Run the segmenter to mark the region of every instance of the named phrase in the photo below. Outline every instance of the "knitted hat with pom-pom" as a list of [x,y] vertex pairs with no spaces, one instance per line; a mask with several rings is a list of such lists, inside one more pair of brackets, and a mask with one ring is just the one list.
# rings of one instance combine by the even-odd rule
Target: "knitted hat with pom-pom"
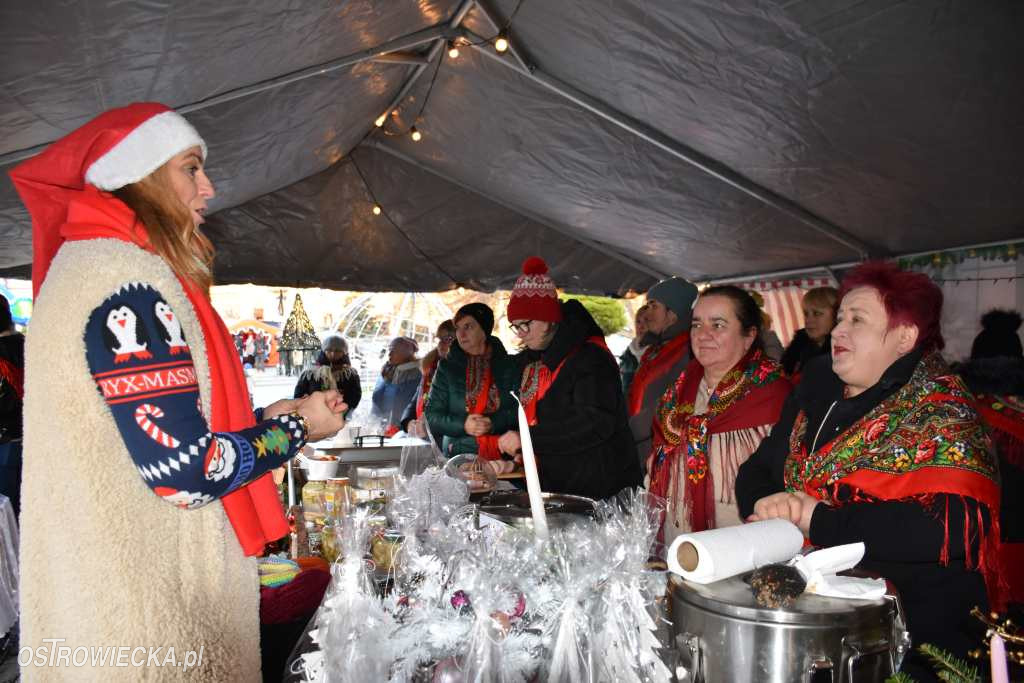
[[516,281],[510,297],[506,318],[510,321],[537,320],[551,322],[558,322],[562,320],[562,311],[554,282],[548,274],[547,264],[539,257],[534,256],[527,259],[523,265],[523,274]]

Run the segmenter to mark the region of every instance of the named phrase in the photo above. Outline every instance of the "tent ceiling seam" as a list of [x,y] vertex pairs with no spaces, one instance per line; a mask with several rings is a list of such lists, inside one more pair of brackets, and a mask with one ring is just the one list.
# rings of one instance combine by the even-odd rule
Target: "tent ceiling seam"
[[[462,27],[463,36],[477,52],[534,81],[575,104],[638,137],[718,180],[770,206],[852,250],[862,257],[885,254],[885,250],[866,242],[815,214],[798,203],[763,186],[732,169],[725,164],[702,153],[597,99],[581,90],[543,71],[530,58],[525,48],[509,43],[514,62],[496,52],[474,32]],[[477,8],[493,27],[499,29],[500,25],[488,8],[488,0],[477,0]]]
[[608,245],[582,237],[565,228],[558,227],[546,219],[503,200],[494,197],[450,176],[445,173],[432,168],[415,159],[376,140],[366,142],[367,146],[380,151],[444,180],[462,189],[494,203],[522,217],[535,222],[542,226],[565,236],[583,245],[659,280],[669,277],[669,275],[619,252]]

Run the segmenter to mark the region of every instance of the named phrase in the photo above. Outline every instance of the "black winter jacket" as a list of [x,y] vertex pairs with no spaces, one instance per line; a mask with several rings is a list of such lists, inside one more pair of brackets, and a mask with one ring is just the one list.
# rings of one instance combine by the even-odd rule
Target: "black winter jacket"
[[[825,547],[863,541],[867,550],[859,568],[882,575],[893,583],[901,594],[915,650],[904,669],[923,680],[933,680],[930,667],[916,653],[916,645],[930,642],[963,657],[976,644],[969,630],[972,619],[968,612],[976,605],[987,610],[987,594],[981,573],[966,569],[964,548],[962,541],[966,505],[972,534],[976,534],[977,504],[973,499],[937,494],[930,509],[916,502],[891,501],[852,503],[837,507],[818,505],[812,516],[809,535],[812,545]],[[816,356],[805,366],[802,380],[787,400],[776,425],[754,454],[740,467],[736,481],[736,491],[741,517],[751,515],[756,500],[784,490],[783,467],[789,453],[789,439],[798,411],[807,411],[806,444],[809,450],[820,429],[817,446],[825,444],[907,383],[923,354],[915,351],[891,364],[877,384],[855,397],[843,399],[843,383],[831,368],[831,356]],[[949,565],[940,565],[939,559],[945,536],[940,514],[944,514],[948,502]]]
[[515,357],[521,371],[530,362],[540,359],[553,371],[566,360],[546,395],[537,404],[537,424],[530,431],[538,462],[539,474],[544,491],[579,495],[600,499],[614,495],[624,488],[642,485],[642,477],[633,438],[629,428],[618,368],[614,358],[605,348],[586,342],[589,337],[603,335],[593,318],[577,300],[562,302],[563,318],[549,347],[542,352],[526,351]]
[[[13,385],[0,376],[0,443],[22,439],[22,400],[18,395]],[[0,337],[0,357],[15,368],[24,369],[24,336],[18,333]]]

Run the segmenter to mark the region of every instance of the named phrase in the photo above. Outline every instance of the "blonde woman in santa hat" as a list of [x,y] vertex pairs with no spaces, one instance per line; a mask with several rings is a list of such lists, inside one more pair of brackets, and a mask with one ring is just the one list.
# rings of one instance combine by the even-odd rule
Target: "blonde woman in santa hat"
[[[523,264],[523,275],[518,278],[511,295],[506,317],[525,348],[516,358],[521,369],[520,398],[526,411],[543,491],[573,494],[599,499],[614,495],[624,488],[640,486],[642,479],[638,458],[629,426],[617,363],[605,344],[603,334],[591,315],[578,300],[559,301],[555,285],[542,258],[532,257]],[[521,450],[519,431],[508,431],[499,438],[499,448],[504,453],[515,454]]]
[[162,105],[145,102],[107,111],[11,171],[13,181],[32,218],[34,314],[26,345],[23,512],[21,519],[21,646],[39,648],[47,638],[62,638],[61,646],[124,646],[203,651],[202,665],[195,669],[97,666],[48,668],[38,651],[21,673],[29,680],[260,680],[258,586],[255,556],[270,542],[289,532],[269,471],[293,456],[304,443],[333,433],[342,427],[344,405],[336,393],[317,392],[304,399],[280,401],[254,415],[232,338],[210,303],[212,246],[199,229],[214,188],[203,170],[208,147],[183,117]]

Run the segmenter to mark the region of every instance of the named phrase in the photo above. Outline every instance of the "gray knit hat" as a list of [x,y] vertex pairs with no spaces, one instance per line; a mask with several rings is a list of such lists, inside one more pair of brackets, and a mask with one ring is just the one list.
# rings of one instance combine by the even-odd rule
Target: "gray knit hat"
[[650,288],[647,293],[647,299],[659,301],[676,314],[681,320],[688,319],[691,315],[692,309],[699,293],[697,287],[685,279],[678,277],[672,277],[661,281]]

